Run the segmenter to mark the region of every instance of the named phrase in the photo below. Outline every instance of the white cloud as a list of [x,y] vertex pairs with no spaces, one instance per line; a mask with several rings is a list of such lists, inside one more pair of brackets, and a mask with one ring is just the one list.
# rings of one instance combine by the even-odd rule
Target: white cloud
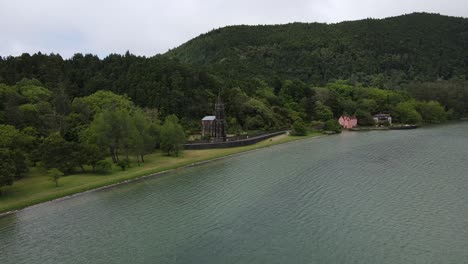
[[468,16],[468,5],[466,0],[447,0],[443,1],[419,0],[357,0],[353,1],[339,0],[291,0],[287,1],[271,0],[239,0],[235,1],[215,0],[179,0],[173,1],[151,0],[41,0],[17,0],[13,1],[1,0],[0,5],[0,56],[18,55],[24,52],[33,53],[39,51],[48,53],[55,52],[69,58],[74,52],[92,53],[104,56],[110,53],[123,53],[127,50],[135,54],[149,56],[166,51],[177,46],[194,37],[211,29],[234,24],[275,24],[293,22],[335,22],[373,17],[379,18],[417,11],[433,12],[458,16]]

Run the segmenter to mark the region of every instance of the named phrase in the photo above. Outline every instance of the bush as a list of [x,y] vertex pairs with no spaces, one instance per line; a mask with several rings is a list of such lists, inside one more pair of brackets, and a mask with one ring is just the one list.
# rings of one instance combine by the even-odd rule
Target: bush
[[338,133],[341,133],[341,127],[338,121],[337,121],[333,119],[329,119],[331,120],[326,121],[324,125],[324,130],[326,131],[330,131]]
[[415,106],[415,102],[404,102],[398,104],[395,109],[395,113],[397,118],[400,123],[407,124],[418,124],[422,123],[422,118],[420,114],[416,111]]
[[112,169],[112,163],[109,161],[105,160],[101,160],[96,163],[96,172],[104,174],[105,173],[109,173]]
[[307,128],[303,121],[295,121],[293,125],[293,135],[301,136],[305,136],[307,133]]
[[311,121],[310,123],[310,127],[314,130],[322,130],[324,126],[324,122],[320,121]]
[[360,109],[356,111],[355,115],[357,119],[358,125],[363,126],[372,126],[376,123],[375,122],[371,114],[368,112]]
[[130,160],[128,159],[123,159],[119,161],[118,161],[117,165],[124,171],[130,166]]
[[55,183],[55,187],[58,187],[59,183],[59,179],[64,175],[64,173],[60,171],[60,170],[56,168],[51,168],[53,169],[49,169],[47,172],[51,180]]

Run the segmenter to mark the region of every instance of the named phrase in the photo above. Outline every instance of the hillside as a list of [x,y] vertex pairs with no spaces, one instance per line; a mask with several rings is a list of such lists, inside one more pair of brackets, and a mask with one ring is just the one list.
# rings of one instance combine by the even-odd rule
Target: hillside
[[[434,122],[450,118],[456,119],[468,114],[468,19],[421,13],[416,13],[382,20],[371,19],[334,24],[304,23],[263,26],[230,26],[204,34],[165,54],[148,58],[136,56],[128,53],[124,55],[112,54],[103,59],[90,54],[75,54],[71,59],[64,59],[58,54],[25,54],[15,57],[0,57],[0,84],[5,84],[0,90],[0,124],[9,124],[21,129],[33,126],[45,135],[62,125],[37,118],[53,111],[53,106],[61,102],[67,107],[59,111],[67,114],[78,109],[80,99],[103,90],[127,96],[138,106],[146,109],[162,120],[168,115],[176,114],[187,131],[199,132],[199,118],[213,113],[214,100],[220,91],[226,106],[229,133],[239,133],[246,130],[274,130],[288,128],[297,121],[325,121],[338,118],[343,113],[359,113],[368,120],[370,115],[380,112],[391,112],[401,122]],[[51,96],[32,101],[30,91],[22,87],[31,83],[47,90]],[[447,113],[434,120],[427,109],[434,106],[425,102],[436,100]],[[70,127],[76,126],[72,117]]]
[[177,48],[168,52],[166,56],[178,59],[182,62],[206,67],[210,71],[224,77],[239,79],[258,77],[265,80],[271,80],[275,77],[282,79],[292,79],[297,78],[307,83],[324,84],[333,79],[349,79],[380,86],[394,86],[409,80],[432,81],[439,79],[464,78],[468,75],[468,19],[423,13],[412,14],[383,19],[370,19],[332,24],[308,23],[295,23],[283,25],[237,26],[230,26],[209,32],[189,41]]

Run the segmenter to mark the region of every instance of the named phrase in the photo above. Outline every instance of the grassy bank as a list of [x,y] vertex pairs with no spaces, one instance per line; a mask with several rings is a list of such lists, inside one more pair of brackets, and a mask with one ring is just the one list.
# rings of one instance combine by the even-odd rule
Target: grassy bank
[[318,133],[312,133],[303,137],[282,135],[271,138],[253,145],[226,149],[194,150],[188,150],[184,151],[181,157],[169,157],[159,152],[154,153],[145,157],[145,164],[139,167],[134,164],[132,167],[125,171],[121,171],[117,168],[113,169],[112,173],[105,175],[89,173],[71,175],[61,178],[59,182],[59,187],[55,187],[54,183],[47,177],[44,169],[37,168],[33,168],[24,179],[15,182],[14,185],[2,188],[3,194],[0,198],[0,213],[6,212],[19,209],[36,204],[109,185],[118,183],[148,175],[192,164],[238,153],[306,138],[321,135]]

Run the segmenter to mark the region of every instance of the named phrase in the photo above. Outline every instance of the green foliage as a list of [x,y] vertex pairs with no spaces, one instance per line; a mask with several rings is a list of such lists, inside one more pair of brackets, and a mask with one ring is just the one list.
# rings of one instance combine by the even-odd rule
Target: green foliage
[[324,126],[324,122],[320,121],[312,121],[310,123],[310,127],[314,130],[318,130],[316,131],[322,130]]
[[96,167],[95,171],[99,173],[103,174],[111,172],[112,168],[112,163],[106,160],[101,160],[96,163]]
[[130,165],[131,164],[129,159],[125,158],[124,159],[120,159],[117,163],[117,165],[123,170],[121,171],[125,171]]
[[185,136],[184,131],[179,122],[178,118],[174,115],[171,115],[166,118],[162,127],[161,128],[161,150],[165,152],[169,155],[173,154],[177,157],[182,149],[183,145],[185,141]]
[[288,79],[299,79],[304,82],[322,85],[334,79],[345,79],[371,86],[386,88],[398,86],[409,80],[435,80],[439,78],[448,79],[467,75],[464,59],[468,54],[465,48],[468,43],[468,39],[465,35],[468,19],[423,13],[416,13],[385,19],[369,19],[333,24],[311,23],[292,23],[283,25],[241,26],[231,26],[217,29],[196,38],[169,52],[166,55],[194,65],[205,67],[223,78],[248,79],[253,75],[258,78],[276,76],[283,80]]
[[293,125],[293,133],[294,135],[303,136],[307,135],[307,128],[304,122],[300,121],[295,121]]
[[100,90],[88,96],[80,98],[76,98],[73,102],[72,106],[76,109],[85,107],[91,111],[91,114],[99,113],[106,109],[114,109],[131,111],[134,107],[133,103],[128,96],[114,94],[113,92]]
[[325,121],[329,120],[333,118],[333,113],[329,107],[325,105],[321,102],[317,102],[314,111],[315,109],[315,119],[321,121]]
[[136,129],[132,130],[133,134],[130,136],[131,140],[132,151],[136,154],[137,158],[137,162],[139,163],[141,157],[141,162],[144,162],[144,155],[153,151],[154,150],[159,137],[159,133],[158,129],[157,124],[153,124],[145,115],[142,111],[136,111],[132,117],[133,125]]
[[131,147],[131,143],[137,132],[130,115],[126,109],[106,109],[97,115],[83,136],[84,139],[88,139],[89,143],[95,144],[104,149],[108,150],[111,157],[114,163],[119,162],[119,153],[124,152],[128,156]]
[[79,147],[79,153],[78,157],[80,161],[80,165],[84,164],[89,165],[92,167],[93,172],[96,171],[97,166],[99,162],[103,160],[106,156],[106,152],[96,144],[85,143],[81,143],[78,147]]
[[337,133],[341,133],[341,127],[337,120],[331,119],[329,120],[328,120],[324,123],[324,127],[323,130],[326,131],[331,131]]
[[358,125],[363,126],[372,126],[376,123],[375,122],[372,115],[368,112],[360,109],[356,111],[355,115],[358,121]]
[[25,97],[29,102],[36,103],[50,100],[51,96],[52,96],[52,92],[45,88],[40,86],[34,85],[21,85],[19,82],[17,86],[19,89],[19,93]]
[[447,120],[447,114],[445,110],[440,104],[440,103],[434,101],[430,101],[428,102],[418,102],[416,105],[416,109],[421,116],[425,123],[439,123]]
[[399,122],[405,124],[418,124],[422,123],[422,118],[420,114],[416,111],[415,106],[415,102],[402,102],[404,103],[399,103],[396,107],[394,111],[395,115],[394,115]]
[[56,168],[51,168],[53,169],[49,169],[47,172],[51,180],[55,183],[55,187],[58,187],[59,183],[59,179],[64,175],[60,170]]
[[4,186],[11,185],[13,184],[15,172],[16,170],[14,161],[9,150],[4,148],[0,148],[0,161],[1,159],[0,166],[0,194],[1,196],[2,192],[1,188]]
[[6,151],[8,154],[9,159],[11,159],[15,168],[13,175],[17,178],[22,178],[28,170],[26,163],[26,157],[24,153],[26,153],[28,149],[34,138],[21,132],[12,126],[8,125],[0,125],[0,148]]
[[63,172],[68,174],[72,173],[79,164],[79,153],[76,152],[76,144],[66,141],[58,132],[54,132],[49,135],[42,143],[39,148],[44,166],[49,169],[56,168]]

